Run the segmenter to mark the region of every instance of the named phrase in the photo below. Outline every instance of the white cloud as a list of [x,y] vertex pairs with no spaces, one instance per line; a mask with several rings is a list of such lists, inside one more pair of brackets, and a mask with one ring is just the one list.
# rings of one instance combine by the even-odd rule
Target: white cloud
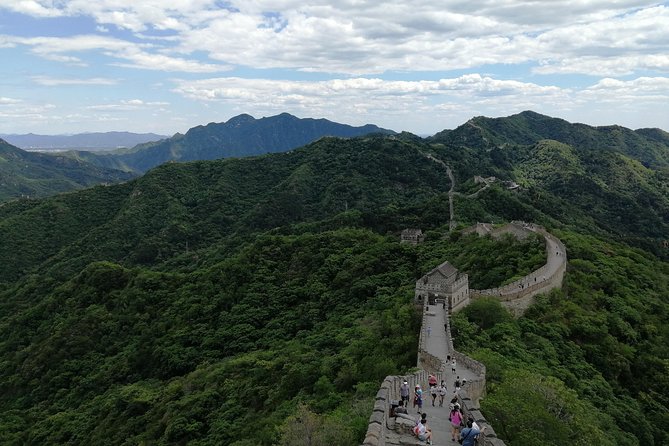
[[22,102],[21,100],[12,98],[4,97],[0,97],[0,105],[11,105],[18,104]]
[[[5,120],[2,124],[2,132],[15,133],[15,128],[16,122],[21,122],[22,125],[25,122],[44,122],[50,120],[56,106],[49,103],[32,103],[21,100],[5,98],[0,98],[0,105],[8,105],[5,107],[0,107],[0,118]],[[8,99],[8,103],[2,100]]]
[[[223,63],[260,68],[281,68],[355,75],[381,73],[388,71],[437,71],[475,68],[487,64],[514,64],[532,62],[540,64],[535,73],[582,73],[596,75],[617,75],[645,70],[667,71],[666,57],[669,38],[669,9],[663,2],[635,0],[554,0],[550,2],[509,0],[448,0],[443,2],[392,0],[381,2],[369,0],[349,0],[338,2],[327,0],[231,0],[225,4],[215,0],[111,0],[55,2],[51,0],[0,0],[0,7],[36,16],[90,16],[103,28],[110,25],[133,31],[142,41],[175,40],[179,51],[185,55],[200,51]],[[122,50],[131,60],[122,66],[201,73],[225,70],[215,64],[176,58],[162,52],[143,49],[134,56],[138,44]],[[62,51],[44,51],[40,55],[74,63],[83,63]]]
[[159,101],[154,101],[146,102],[140,99],[132,99],[128,100],[122,100],[117,103],[92,105],[84,107],[89,110],[100,111],[123,112],[145,109],[159,109],[164,110],[166,106],[171,105],[167,102]]
[[36,17],[56,17],[64,15],[64,11],[51,5],[53,2],[49,1],[29,0],[0,0],[0,6],[11,10],[20,13]]
[[594,85],[588,88],[583,92],[583,96],[591,101],[599,103],[613,103],[638,108],[651,103],[655,103],[664,105],[669,104],[669,78],[665,77],[641,77],[636,79],[625,81],[615,79],[607,78],[601,80]]
[[[345,117],[349,122],[358,124],[372,122],[399,130],[434,131],[445,128],[446,124],[438,125],[438,121],[458,125],[473,115],[504,116],[529,109],[555,116],[587,116],[593,102],[628,105],[635,104],[635,109],[661,110],[663,104],[669,103],[669,78],[641,78],[631,81],[605,79],[587,88],[562,88],[512,80],[504,80],[478,74],[470,74],[436,81],[390,81],[377,78],[352,78],[313,82],[263,79],[223,78],[196,80],[177,80],[174,91],[188,98],[206,103],[217,102],[231,109],[263,115],[286,111],[300,115],[321,116],[340,121]],[[610,117],[614,109],[619,117],[608,122],[618,122],[622,119],[638,122],[631,111],[613,108],[599,117]]]
[[426,99],[433,96],[445,95],[475,97],[483,97],[513,95],[538,95],[542,96],[558,94],[563,90],[553,86],[543,86],[511,80],[501,80],[477,74],[472,74],[450,79],[443,79],[436,81],[390,81],[377,78],[361,78],[337,79],[316,82],[234,78],[218,78],[190,81],[180,80],[175,91],[189,98],[208,101],[236,99],[281,102],[287,98],[291,101],[297,98],[320,98],[324,101],[367,95],[369,99],[381,98],[412,97],[418,99]]
[[32,76],[32,80],[39,85],[48,86],[87,85],[114,85],[118,83],[118,79],[102,78],[98,77],[94,78],[54,78],[46,76]]
[[151,70],[174,72],[207,73],[226,71],[231,69],[231,67],[218,64],[210,64],[197,61],[191,60],[143,51],[136,47],[128,47],[122,51],[112,54],[116,57],[127,60],[131,63],[116,63],[119,66]]
[[77,65],[87,65],[81,58],[69,55],[72,53],[79,53],[84,54],[91,51],[99,51],[112,58],[127,61],[116,63],[123,66],[151,70],[174,72],[208,73],[226,71],[229,67],[218,64],[210,64],[148,51],[155,50],[156,46],[149,44],[139,44],[108,36],[90,35],[79,35],[68,37],[23,37],[0,35],[0,45],[10,46],[23,45],[30,47],[33,53],[45,59]]
[[[473,114],[477,110],[496,110],[513,105],[513,110],[518,111],[548,103],[558,106],[571,103],[570,91],[551,86],[546,86],[510,80],[501,80],[475,74],[450,79],[414,81],[389,81],[376,78],[356,78],[311,82],[262,79],[220,78],[197,80],[179,80],[174,91],[188,98],[205,102],[219,102],[240,111],[262,114],[272,114],[284,111],[309,116],[323,116],[340,122],[344,116],[351,123],[375,122],[403,129],[424,129],[436,123],[426,124],[443,115],[453,115],[457,109],[457,115]],[[523,108],[518,110],[514,104],[521,104]]]

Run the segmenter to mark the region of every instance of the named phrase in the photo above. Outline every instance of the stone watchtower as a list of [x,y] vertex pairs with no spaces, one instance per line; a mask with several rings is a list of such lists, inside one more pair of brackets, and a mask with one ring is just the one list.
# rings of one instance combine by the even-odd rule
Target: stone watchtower
[[401,233],[401,243],[410,243],[415,245],[423,242],[425,237],[421,229],[406,228]]
[[415,300],[416,304],[423,305],[427,304],[434,305],[436,299],[444,299],[448,306],[449,311],[457,310],[465,306],[469,303],[469,294],[468,275],[464,273],[460,273],[453,265],[446,261],[423,276],[416,282],[415,295]]

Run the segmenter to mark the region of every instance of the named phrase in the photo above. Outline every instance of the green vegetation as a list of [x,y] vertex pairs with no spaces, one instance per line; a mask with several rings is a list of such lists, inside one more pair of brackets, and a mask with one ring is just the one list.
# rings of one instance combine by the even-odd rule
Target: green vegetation
[[[666,445],[669,344],[669,253],[660,244],[669,232],[667,171],[640,162],[631,151],[587,149],[587,139],[548,141],[537,132],[526,140],[508,138],[502,122],[475,121],[477,127],[496,142],[493,147],[449,142],[465,129],[457,129],[429,142],[409,135],[349,139],[324,138],[299,150],[253,158],[163,165],[136,179],[119,185],[95,188],[42,200],[19,200],[0,205],[0,362],[0,444],[295,445],[309,432],[314,444],[349,445],[361,442],[379,382],[388,374],[402,373],[415,365],[419,321],[412,303],[414,280],[446,259],[469,274],[473,288],[493,287],[514,280],[546,262],[543,243],[535,237],[522,242],[448,232],[448,179],[442,166],[424,157],[427,152],[449,163],[465,191],[474,189],[469,179],[475,174],[513,180],[524,185],[521,191],[509,191],[499,182],[472,198],[456,195],[455,212],[460,228],[479,221],[503,222],[521,219],[545,225],[566,243],[569,260],[565,290],[540,298],[524,317],[514,320],[494,301],[479,300],[453,320],[459,347],[486,363],[490,384],[483,410],[510,446],[530,444],[583,444]],[[398,244],[399,231],[407,227],[421,227],[428,235],[425,243],[416,247]],[[653,138],[652,152],[664,144],[661,132],[642,132],[640,137]]]
[[365,431],[370,407],[369,398],[376,393],[378,381],[401,366],[410,367],[416,354],[418,320],[403,289],[413,278],[404,266],[412,252],[394,241],[363,230],[343,230],[315,235],[262,237],[217,266],[187,275],[130,270],[111,263],[93,263],[67,282],[47,285],[33,277],[2,296],[2,356],[5,363],[18,364],[19,368],[2,368],[2,444],[136,444],[144,442],[152,444],[230,444],[247,438],[269,445],[278,439],[278,428],[302,401],[329,418],[347,418],[352,438],[359,438]]
[[116,183],[130,179],[134,176],[125,172],[97,166],[60,155],[50,155],[39,153],[27,152],[13,146],[0,139],[0,207],[3,202],[22,197],[43,197],[63,192],[81,189],[103,183]]

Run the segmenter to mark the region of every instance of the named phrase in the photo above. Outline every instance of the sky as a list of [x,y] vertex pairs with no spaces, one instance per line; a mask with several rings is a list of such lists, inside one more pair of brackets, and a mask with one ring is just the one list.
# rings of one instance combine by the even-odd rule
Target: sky
[[353,125],[372,123],[390,129],[424,135],[459,126],[475,116],[503,117],[526,110],[592,125],[616,124],[631,128],[658,127],[669,131],[669,2],[629,0],[373,0],[0,0],[0,133],[62,134],[103,131],[151,132],[168,135],[211,122],[223,122],[243,112],[258,118],[287,112],[303,118],[322,118]]

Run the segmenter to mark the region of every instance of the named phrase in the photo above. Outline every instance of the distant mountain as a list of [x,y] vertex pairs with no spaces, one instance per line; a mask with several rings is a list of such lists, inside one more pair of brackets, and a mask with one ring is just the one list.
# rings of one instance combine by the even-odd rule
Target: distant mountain
[[129,173],[97,166],[61,155],[50,155],[24,151],[0,139],[0,202],[25,196],[34,197],[41,197],[75,189],[80,189],[102,183],[115,183],[129,179],[133,176]]
[[325,136],[352,137],[374,133],[393,134],[393,131],[370,125],[355,127],[330,121],[325,119],[298,118],[286,112],[279,115],[257,119],[247,114],[236,116],[224,123],[212,123],[192,128],[184,135],[180,134],[158,142],[139,145],[131,149],[101,154],[79,153],[75,156],[98,165],[131,171],[142,172],[169,161],[184,161],[209,160],[232,157],[244,157],[268,153],[283,152],[302,146]]
[[17,135],[13,134],[7,135],[0,135],[0,137],[9,143],[25,150],[32,149],[41,149],[45,150],[62,149],[107,150],[122,148],[130,148],[140,144],[167,138],[167,136],[151,133],[111,132],[106,132],[102,133],[86,133],[70,135],[52,135],[24,134]]
[[562,119],[547,116],[531,111],[525,111],[518,114],[500,118],[475,117],[454,130],[448,130],[435,134],[429,141],[461,146],[482,148],[501,147],[508,144],[523,145],[530,145],[546,139],[555,140],[582,150],[607,150],[621,153],[635,158],[647,166],[669,166],[669,133],[659,129],[647,129],[633,130],[619,126],[607,126],[595,127],[578,123],[570,123]]

